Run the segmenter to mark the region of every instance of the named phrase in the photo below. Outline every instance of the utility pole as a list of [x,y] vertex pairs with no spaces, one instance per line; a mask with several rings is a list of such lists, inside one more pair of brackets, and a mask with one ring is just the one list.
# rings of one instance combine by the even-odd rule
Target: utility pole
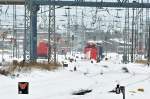
[[3,32],[1,35],[2,39],[2,62],[4,62],[4,44],[5,46],[4,42],[7,35],[7,32]]
[[138,30],[138,18],[139,20],[138,11],[140,9],[136,8],[135,9],[135,15],[136,17],[134,23],[135,28],[134,31],[134,61],[135,59],[136,56],[135,56],[137,52],[137,44]]
[[134,22],[135,24],[134,17],[134,11],[135,9],[133,7],[133,13],[132,17],[133,15],[132,20],[132,38],[130,39],[132,39],[131,52],[131,62],[133,62],[133,58],[134,48]]
[[[141,57],[140,57],[142,60],[143,48],[143,44],[144,46],[143,41],[144,43],[143,39],[144,41],[143,36],[145,34],[143,30],[143,8],[141,8],[142,11],[140,15],[140,32],[138,37],[139,39],[138,44],[139,46],[138,47],[139,51],[138,51]],[[143,3],[143,0],[141,0],[141,3]]]
[[84,13],[82,9],[82,20],[81,18],[82,26],[82,30],[81,28],[82,32],[81,34],[82,40],[82,46],[84,46],[85,42],[85,37],[84,24]]
[[[3,34],[0,34],[0,36],[2,39],[2,46],[1,51],[2,49],[1,54],[2,52],[2,59],[1,57],[3,63],[3,51],[4,43],[3,45],[4,41]],[[1,20],[2,16],[1,18],[2,12],[2,6],[0,6],[0,25],[3,25],[1,24],[2,22],[2,18]]]
[[26,48],[27,50],[26,46],[27,47],[26,45],[27,41],[26,43],[27,40],[27,35],[26,34],[27,30],[26,32],[27,22],[26,23],[27,19],[26,21],[27,12],[26,14],[27,10],[27,6],[26,8],[27,4],[26,5],[27,2],[25,0],[24,11],[25,9],[24,14],[25,14],[24,19],[25,19],[24,22],[24,34],[23,47],[23,60],[26,61]]
[[[148,39],[149,35],[148,37],[150,30],[149,31],[150,27],[149,21],[150,23],[149,14],[149,8],[146,8],[146,30],[147,30],[145,34],[145,56],[147,56],[149,62],[149,56],[147,55],[150,55],[149,52],[149,48],[150,42],[148,45],[149,40]],[[149,3],[149,0],[147,0],[147,3]]]
[[[101,19],[102,18],[98,17],[98,30],[101,30]],[[113,21],[113,27],[114,25],[114,19]]]
[[3,25],[1,24],[2,22],[2,17],[1,19],[2,15],[2,8],[3,8],[1,4],[0,7],[0,25]]
[[150,62],[150,24],[149,27],[149,32],[148,45],[148,56],[147,54],[148,58],[148,62]]
[[130,33],[130,26],[129,13],[129,8],[127,8],[128,17],[127,15],[128,19],[127,24],[127,32],[128,30],[127,37],[127,45],[128,43],[127,50],[127,59],[129,63],[130,51],[131,53],[130,47],[131,49],[130,42],[130,35],[129,37]]
[[124,31],[123,30],[124,36],[123,34],[124,42],[124,48],[123,59],[123,63],[126,63],[127,61],[127,21],[128,21],[127,17],[128,11],[127,13],[127,9],[126,7],[125,14],[125,18]]
[[16,57],[17,59],[17,35],[16,31],[17,33],[16,26],[16,5],[13,5],[13,41],[14,39],[13,48],[13,57]]
[[49,17],[48,15],[49,19],[48,30],[48,63],[50,63],[51,57],[51,47],[52,49],[51,42],[51,12],[50,8],[51,10],[51,5],[49,5]]
[[77,39],[76,43],[77,41],[77,46],[76,46],[78,51],[79,47],[79,42],[80,42],[78,30],[78,10],[76,5],[75,10],[75,35],[77,35]]
[[[43,30],[45,31],[46,29],[47,21],[47,17],[46,13],[44,13],[43,14],[41,15],[43,22],[43,26],[44,26]],[[47,11],[46,10],[46,6],[44,6],[43,10],[44,8],[44,12]]]
[[4,61],[4,41],[5,37],[4,36],[4,32],[2,35],[2,64]]
[[[55,26],[56,28],[56,24],[55,20],[56,22],[55,17],[55,4],[51,6],[53,6],[53,10],[52,8],[53,12],[53,14],[52,14],[54,22],[53,20],[53,28],[54,30],[53,31],[54,35],[53,33],[54,41],[54,64],[55,66],[57,61],[56,56],[57,47],[56,42],[57,42],[56,39],[56,33]],[[56,0],[54,0],[54,1],[55,1]]]
[[69,10],[68,11],[67,20],[67,44],[69,52],[71,52],[72,55],[71,45],[70,40],[71,42],[70,37],[70,7],[69,7],[65,9]]
[[[127,8],[127,32],[128,30],[127,35],[127,45],[128,43],[127,50],[127,59],[129,63],[129,57],[130,53],[131,49],[130,51],[130,45],[129,47],[130,43],[129,45],[130,39],[130,35],[129,37],[130,33],[130,21],[129,16],[130,18],[129,13],[130,15],[129,10],[129,8]],[[126,1],[129,3],[129,0]]]

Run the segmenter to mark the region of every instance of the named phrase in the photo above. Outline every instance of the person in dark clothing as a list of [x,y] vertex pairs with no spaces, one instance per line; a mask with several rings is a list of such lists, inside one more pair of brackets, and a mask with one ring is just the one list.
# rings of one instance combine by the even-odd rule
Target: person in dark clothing
[[149,67],[149,62],[147,62],[147,66]]

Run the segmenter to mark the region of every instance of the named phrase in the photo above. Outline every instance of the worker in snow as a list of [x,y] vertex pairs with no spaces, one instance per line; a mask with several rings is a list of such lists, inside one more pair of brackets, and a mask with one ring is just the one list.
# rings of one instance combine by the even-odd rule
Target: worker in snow
[[77,69],[75,65],[74,67],[74,71],[77,71]]
[[149,66],[149,62],[147,62],[148,68]]

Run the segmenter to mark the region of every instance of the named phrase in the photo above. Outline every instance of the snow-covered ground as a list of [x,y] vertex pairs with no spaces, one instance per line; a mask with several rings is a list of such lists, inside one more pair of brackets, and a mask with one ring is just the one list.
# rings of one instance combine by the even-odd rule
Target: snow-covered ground
[[[115,88],[117,84],[120,84],[121,86],[125,86],[126,99],[148,99],[150,96],[150,68],[145,65],[141,64],[135,64],[131,63],[127,64],[123,64],[120,62],[121,60],[120,56],[116,54],[109,54],[109,57],[107,61],[104,60],[99,63],[92,63],[88,60],[83,59],[83,60],[79,59],[78,58],[76,62],[69,63],[69,66],[65,68],[61,67],[57,70],[50,71],[38,70],[32,70],[32,72],[24,73],[18,73],[21,75],[18,77],[13,77],[0,75],[0,95],[1,99],[122,99],[122,94],[117,94],[108,92]],[[26,95],[18,94],[18,82],[29,82],[29,94]],[[84,95],[72,95],[73,92],[80,90],[81,89],[90,89],[93,91],[89,93],[88,93]],[[129,72],[130,73],[126,73],[121,69],[124,67],[128,68]],[[144,89],[144,92],[138,91],[138,88]],[[74,66],[78,67],[77,68],[77,71],[73,71]],[[63,55],[62,57],[61,55],[59,60],[63,61]]]

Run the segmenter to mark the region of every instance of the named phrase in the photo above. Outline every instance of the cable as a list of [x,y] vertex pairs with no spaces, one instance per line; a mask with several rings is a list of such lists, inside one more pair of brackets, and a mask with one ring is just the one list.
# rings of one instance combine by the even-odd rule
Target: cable
[[5,17],[8,13],[9,5],[8,5],[5,12]]

